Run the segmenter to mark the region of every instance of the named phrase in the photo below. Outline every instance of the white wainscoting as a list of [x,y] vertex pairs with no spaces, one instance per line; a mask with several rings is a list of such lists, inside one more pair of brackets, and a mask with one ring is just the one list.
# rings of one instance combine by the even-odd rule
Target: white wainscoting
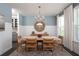
[[31,31],[35,31],[35,33],[42,33],[47,32],[51,37],[51,35],[56,36],[57,36],[57,26],[46,26],[44,31],[42,32],[37,32],[34,28],[33,26],[21,26],[20,24],[19,29],[19,35],[25,36],[26,34],[28,36],[29,35],[33,32]]
[[5,31],[0,31],[0,55],[4,53],[10,49],[12,48],[12,27],[11,23],[5,23]]

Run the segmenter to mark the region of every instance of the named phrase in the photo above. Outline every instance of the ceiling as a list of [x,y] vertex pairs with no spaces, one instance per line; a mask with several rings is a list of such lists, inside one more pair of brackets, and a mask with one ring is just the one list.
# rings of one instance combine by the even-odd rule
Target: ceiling
[[41,6],[40,10],[40,14],[43,16],[46,16],[50,15],[54,16],[60,13],[63,9],[69,5],[69,3],[7,3],[8,5],[9,6],[18,10],[21,14],[26,15],[35,16],[39,14],[39,10],[38,6]]

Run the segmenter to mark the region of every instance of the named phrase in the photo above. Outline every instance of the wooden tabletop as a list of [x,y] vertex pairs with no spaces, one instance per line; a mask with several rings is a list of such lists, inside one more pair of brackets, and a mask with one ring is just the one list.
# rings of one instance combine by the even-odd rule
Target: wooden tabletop
[[61,42],[61,39],[57,37],[53,36],[43,36],[39,38],[40,37],[34,36],[24,36],[22,37],[24,40],[28,39],[32,39],[43,40],[44,38],[47,39],[53,39],[58,41]]

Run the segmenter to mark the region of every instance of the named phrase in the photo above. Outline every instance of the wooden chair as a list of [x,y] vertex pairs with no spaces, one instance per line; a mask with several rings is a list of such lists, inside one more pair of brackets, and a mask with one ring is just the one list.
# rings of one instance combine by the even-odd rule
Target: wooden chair
[[22,52],[22,54],[24,50],[25,52],[25,43],[22,38],[21,36],[17,36],[17,52]]
[[36,38],[28,38],[30,39],[26,39],[26,46],[27,52],[30,48],[31,49],[37,50],[37,42]]
[[63,36],[59,36],[57,37],[61,39],[61,44],[60,42],[59,46],[63,52]]
[[54,47],[54,40],[52,39],[43,39],[43,50],[51,50],[52,51]]
[[63,45],[63,36],[59,36],[57,37],[61,39],[61,45]]
[[54,50],[58,49],[59,44],[57,40],[54,40],[53,42]]

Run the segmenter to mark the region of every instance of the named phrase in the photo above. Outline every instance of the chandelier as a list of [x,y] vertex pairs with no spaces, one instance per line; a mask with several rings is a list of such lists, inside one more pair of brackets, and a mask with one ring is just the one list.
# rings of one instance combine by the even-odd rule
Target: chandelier
[[35,20],[40,21],[44,21],[44,16],[41,16],[41,11],[40,13],[41,6],[38,6],[39,11],[38,9],[38,14],[39,15],[35,16]]
[[45,17],[41,16],[40,11],[41,6],[38,6],[39,10],[39,12],[38,16],[35,17],[35,21],[36,19],[34,26],[35,30],[39,32],[43,31],[45,27],[44,18]]

